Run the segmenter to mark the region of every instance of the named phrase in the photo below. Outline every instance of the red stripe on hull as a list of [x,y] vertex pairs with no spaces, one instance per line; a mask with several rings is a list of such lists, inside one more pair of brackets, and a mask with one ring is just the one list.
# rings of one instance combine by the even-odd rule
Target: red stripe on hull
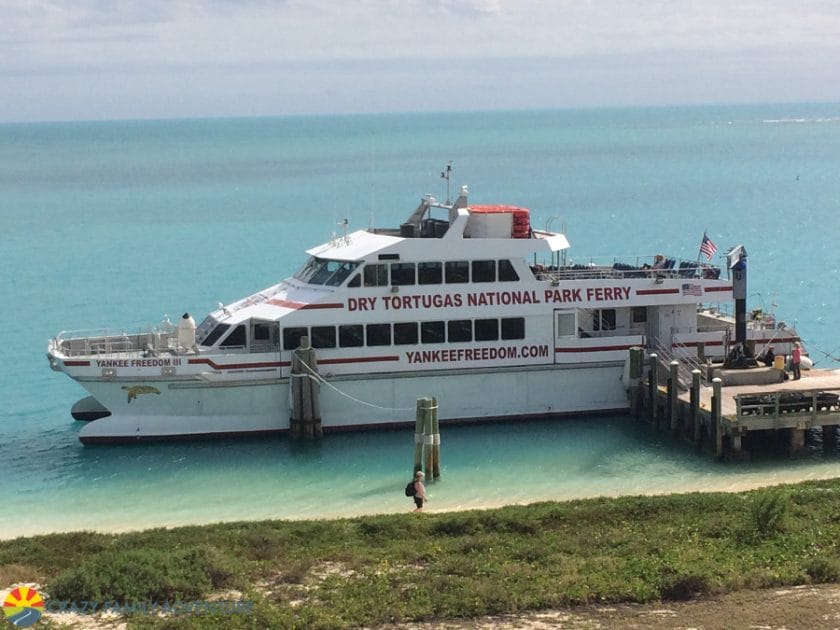
[[272,299],[267,301],[268,304],[296,310],[332,309],[341,308],[345,307],[343,303],[303,303],[294,301],[279,299]]
[[201,364],[206,364],[218,370],[229,369],[240,369],[276,367],[288,367],[291,362],[271,362],[249,363],[223,364],[218,364],[207,358],[199,358],[197,359],[189,359],[187,363],[192,365]]
[[673,294],[678,294],[680,289],[672,288],[665,288],[661,289],[636,289],[636,295],[650,295]]
[[64,365],[67,367],[86,367],[91,365],[90,361],[64,361]]
[[705,287],[704,290],[706,292],[725,292],[732,291],[732,286],[727,286],[729,287]]
[[617,345],[615,346],[589,347],[577,348],[555,348],[555,353],[575,353],[598,352],[624,350],[628,350],[635,346],[631,345]]
[[340,358],[318,360],[318,365],[331,364],[363,363],[386,361],[399,361],[399,356],[380,356],[377,357]]

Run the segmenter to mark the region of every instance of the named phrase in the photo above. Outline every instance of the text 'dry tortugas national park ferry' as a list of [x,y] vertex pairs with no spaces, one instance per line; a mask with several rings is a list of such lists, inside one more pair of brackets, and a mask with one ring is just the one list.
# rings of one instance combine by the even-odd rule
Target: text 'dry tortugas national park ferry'
[[[306,342],[314,349],[320,386],[320,415],[324,431],[414,423],[416,398],[431,395],[439,397],[442,420],[463,422],[628,409],[627,392],[622,376],[629,349],[636,345],[669,357],[696,356],[700,344],[709,358],[719,360],[726,354],[735,322],[719,305],[733,303],[733,283],[719,267],[660,256],[606,264],[566,264],[567,239],[563,234],[533,229],[526,208],[469,205],[465,187],[454,204],[441,204],[427,196],[399,229],[358,230],[307,251],[309,259],[293,277],[209,314],[197,328],[186,314],[177,327],[167,323],[144,331],[118,334],[61,333],[50,341],[47,354],[52,367],[78,381],[91,395],[74,404],[72,416],[89,421],[78,435],[86,443],[284,432],[289,429],[293,352]],[[777,354],[786,353],[795,334],[764,321],[750,321],[747,334],[758,348],[772,340]]]

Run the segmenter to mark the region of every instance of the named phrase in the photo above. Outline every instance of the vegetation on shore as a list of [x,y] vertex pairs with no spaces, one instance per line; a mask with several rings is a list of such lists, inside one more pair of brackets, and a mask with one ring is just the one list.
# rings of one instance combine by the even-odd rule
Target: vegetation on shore
[[0,541],[0,588],[22,581],[37,581],[48,599],[68,601],[167,602],[219,598],[254,602],[248,614],[129,615],[130,628],[272,627],[331,628],[535,610],[590,603],[639,602],[682,599],[741,589],[840,581],[840,479],[762,489],[740,494],[699,494],[583,500],[458,513],[387,515],[328,521],[281,521],[241,522],[122,534],[72,533]]

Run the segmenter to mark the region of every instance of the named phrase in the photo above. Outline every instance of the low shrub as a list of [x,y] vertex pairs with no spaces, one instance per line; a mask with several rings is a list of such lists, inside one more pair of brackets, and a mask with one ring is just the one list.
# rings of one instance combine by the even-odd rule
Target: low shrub
[[840,562],[837,558],[820,556],[812,558],[805,564],[805,571],[811,579],[813,583],[835,583],[840,582]]
[[234,574],[229,561],[214,547],[200,546],[174,552],[167,552],[157,549],[112,549],[91,556],[74,568],[63,571],[49,582],[47,589],[52,598],[69,601],[114,601],[119,602],[192,600],[201,598],[215,588],[226,586]]
[[755,533],[765,537],[774,534],[782,529],[784,518],[789,506],[789,498],[780,492],[764,492],[757,494],[750,506],[750,520]]

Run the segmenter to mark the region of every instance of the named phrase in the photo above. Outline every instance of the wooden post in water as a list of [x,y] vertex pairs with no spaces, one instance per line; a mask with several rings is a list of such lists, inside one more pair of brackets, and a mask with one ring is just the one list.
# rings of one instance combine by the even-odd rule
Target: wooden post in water
[[639,347],[631,347],[629,351],[629,361],[630,365],[629,374],[629,398],[631,414],[637,419],[641,416],[641,380],[643,376],[644,366],[644,362],[643,349]]
[[433,440],[431,415],[432,399],[427,397],[422,399],[423,405],[424,452],[424,472],[426,481],[431,481],[434,479],[433,470]]
[[422,397],[417,399],[416,407],[414,466],[414,473],[424,468],[425,481],[432,481],[440,476],[440,440],[437,398]]
[[650,418],[654,425],[658,426],[657,410],[658,382],[658,356],[656,353],[652,353],[649,358],[650,364],[649,377],[649,381],[648,385],[649,389],[649,397],[651,408]]
[[292,413],[290,419],[290,436],[294,439],[304,439],[309,441],[322,437],[323,433],[320,414],[319,393],[319,385],[316,380],[317,366],[314,348],[310,346],[308,337],[304,336],[300,341],[300,347],[293,352],[290,385],[290,390],[292,398]]
[[695,368],[692,372],[692,382],[690,394],[690,421],[693,432],[693,439],[695,443],[699,443],[701,437],[700,426],[701,428],[699,408],[700,394],[701,371]]
[[837,435],[836,431],[837,427],[836,425],[824,425],[822,428],[822,438],[823,448],[825,452],[833,452],[836,447]]
[[705,342],[697,342],[697,357],[700,364],[704,364],[706,360],[705,351]]
[[423,460],[424,428],[424,413],[423,398],[418,398],[416,402],[415,442],[413,475],[422,470]]
[[434,479],[438,479],[441,475],[440,468],[440,448],[441,442],[439,426],[438,403],[436,396],[431,398],[432,403],[430,416],[432,428],[433,442],[433,475]]
[[712,409],[712,425],[714,434],[715,452],[716,457],[721,457],[723,453],[722,437],[721,401],[721,393],[722,381],[719,377],[715,377],[712,382],[713,386]]
[[291,411],[289,429],[289,435],[292,440],[300,440],[302,433],[302,426],[301,422],[302,414],[302,400],[301,387],[303,376],[302,372],[301,361],[297,353],[293,351],[290,381]]
[[678,393],[679,389],[678,376],[679,362],[674,360],[669,365],[670,369],[668,389],[669,410],[670,422],[670,430],[675,436],[679,431],[679,404]]

